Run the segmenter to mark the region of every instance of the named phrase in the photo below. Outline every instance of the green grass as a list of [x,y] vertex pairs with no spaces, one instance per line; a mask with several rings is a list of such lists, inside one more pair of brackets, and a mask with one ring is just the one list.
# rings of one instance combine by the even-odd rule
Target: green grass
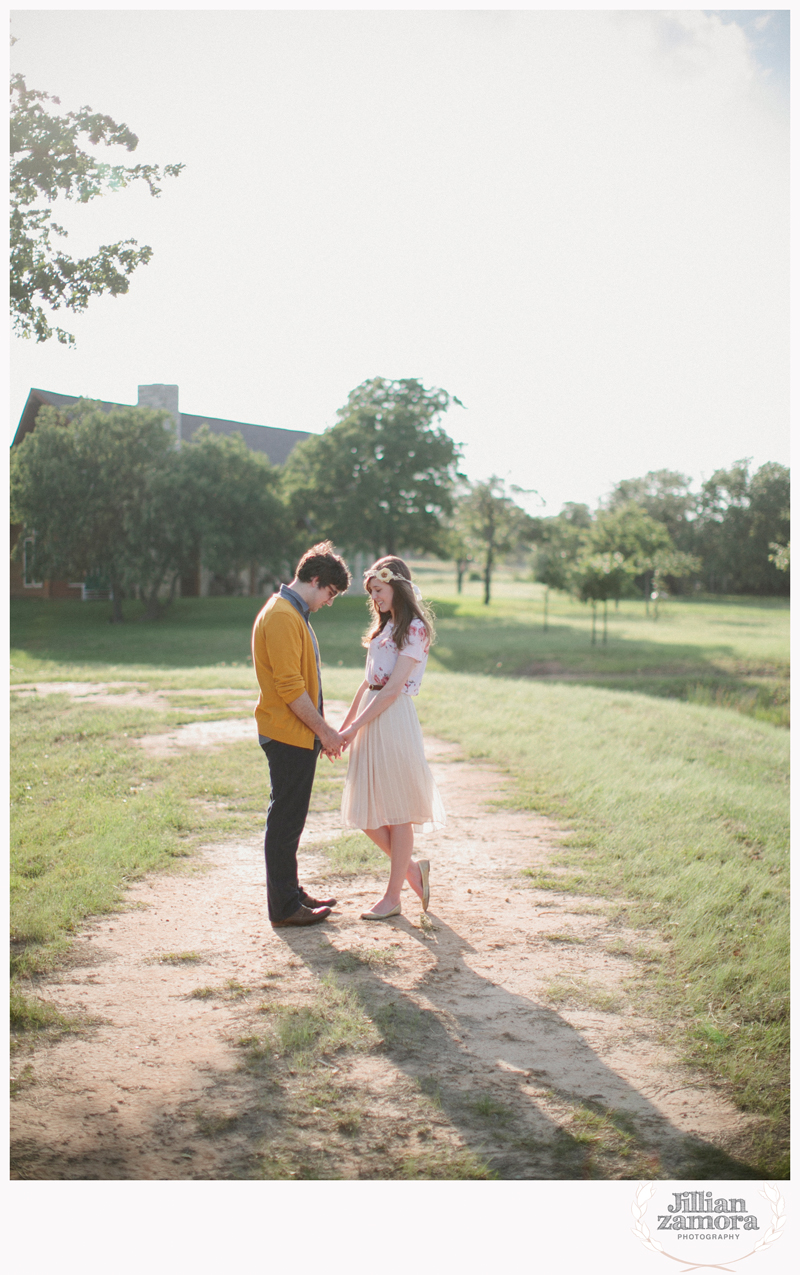
[[298,1005],[277,1004],[264,1010],[271,1015],[269,1027],[265,1035],[245,1038],[240,1043],[245,1050],[247,1061],[260,1063],[265,1056],[290,1056],[295,1066],[307,1068],[316,1060],[343,1049],[359,1051],[372,1048],[380,1041],[375,1028],[353,989],[338,984],[333,974],[321,976],[318,992],[308,1004]]
[[483,1118],[505,1123],[512,1117],[513,1113],[509,1107],[497,1100],[490,1094],[481,1094],[469,1104],[472,1111],[477,1115]]
[[334,967],[337,971],[345,973],[352,973],[359,969],[367,968],[375,970],[382,970],[397,964],[398,958],[395,951],[382,948],[372,949],[348,949],[340,952],[334,962]]
[[[458,743],[468,755],[485,757],[509,770],[518,780],[517,803],[552,815],[570,829],[556,863],[547,873],[534,868],[531,886],[573,890],[618,902],[629,925],[660,932],[668,952],[650,977],[653,1007],[673,1022],[687,1056],[729,1083],[742,1106],[780,1120],[785,1116],[788,1079],[788,735],[770,725],[723,710],[574,685],[526,683],[431,674],[420,702],[421,718],[429,731]],[[696,1024],[711,1019],[726,1044],[696,1038]]]
[[478,1155],[468,1149],[459,1149],[454,1151],[434,1151],[409,1155],[402,1160],[399,1166],[397,1176],[403,1180],[493,1180],[497,1176]]
[[[431,670],[481,673],[493,677],[539,677],[582,680],[649,695],[731,708],[777,725],[788,726],[788,600],[717,597],[671,599],[662,607],[658,621],[646,615],[642,601],[626,600],[610,611],[608,645],[590,645],[590,611],[568,595],[550,594],[548,631],[543,628],[543,586],[513,579],[509,569],[500,571],[494,600],[488,608],[481,603],[477,585],[468,585],[459,597],[441,564],[421,563],[414,567],[437,614],[438,641],[428,661]],[[128,623],[110,626],[107,604],[24,599],[11,602],[13,682],[35,679],[139,679],[179,693],[190,678],[194,687],[253,687],[249,648],[250,628],[263,598],[177,599],[162,621],[142,623],[140,603],[127,604]],[[331,670],[364,668],[360,639],[368,619],[363,599],[345,596],[315,616],[325,666]]]
[[211,1138],[226,1134],[235,1129],[241,1120],[237,1114],[217,1113],[210,1113],[200,1109],[195,1109],[194,1116],[198,1130],[203,1136]]
[[624,676],[602,679],[587,679],[589,684],[661,698],[676,699],[691,703],[730,709],[786,729],[790,726],[790,690],[788,676],[779,678],[762,675],[716,675],[703,672],[699,675],[674,675],[663,677],[640,676],[633,678]]
[[560,977],[553,980],[547,985],[546,991],[547,1001],[556,1006],[567,1006],[579,1009],[592,1009],[608,1013],[613,1013],[623,1008],[623,998],[614,992],[583,979]]
[[429,1021],[424,1013],[398,999],[371,1010],[371,1018],[381,1035],[385,1047],[390,1050],[405,1050],[413,1047],[416,1040],[428,1029]]
[[[64,694],[26,699],[12,697],[11,859],[12,969],[17,976],[29,976],[50,968],[66,951],[71,936],[88,915],[107,913],[119,905],[125,885],[150,871],[180,865],[212,828],[216,835],[244,834],[257,838],[263,824],[269,789],[266,762],[254,738],[205,755],[186,753],[167,758],[149,758],[135,743],[137,737],[173,728],[182,715],[137,709],[109,709],[71,702]],[[322,810],[338,806],[347,761],[320,766],[311,809]],[[172,954],[160,959],[197,959],[197,954]]]
[[158,783],[154,768],[128,744],[126,736],[141,726],[140,714],[71,707],[66,697],[58,696],[45,700],[22,700],[13,707],[11,733],[12,866],[10,883],[15,967],[23,973],[43,968],[65,948],[65,939],[88,914],[107,911],[117,903],[124,883],[187,853],[183,840],[194,825],[188,805],[177,791]]
[[[482,607],[474,584],[458,599],[436,564],[421,564],[419,576],[428,595],[436,588],[439,635],[418,706],[425,728],[506,769],[517,780],[516,804],[548,813],[570,829],[559,860],[530,870],[529,886],[603,897],[631,925],[662,936],[665,956],[649,967],[645,989],[686,1055],[728,1084],[743,1106],[782,1121],[786,1090],[788,735],[775,727],[788,721],[788,608],[784,599],[674,599],[655,623],[638,602],[627,602],[609,616],[609,646],[590,647],[587,610],[567,598],[551,598],[551,628],[541,628],[541,587],[501,576],[491,608]],[[172,694],[165,712],[71,704],[62,696],[12,701],[12,960],[18,976],[31,976],[61,958],[83,918],[118,907],[126,882],[157,868],[181,864],[205,835],[257,835],[267,802],[267,767],[254,744],[237,744],[212,754],[149,760],[134,744],[135,736],[195,719],[189,707],[233,714],[205,692],[221,685],[255,690],[248,649],[250,625],[260,599],[180,599],[166,620],[110,627],[103,604],[26,601],[12,604],[12,680],[138,680]],[[360,598],[344,598],[318,615],[326,697],[349,699],[361,678],[365,608]],[[347,835],[327,847],[344,873],[384,867],[384,857],[366,839]],[[313,808],[334,809],[339,801],[345,763],[320,767]],[[775,1177],[775,1152],[767,1148],[763,1171]],[[321,1039],[311,1023],[312,1053]]]
[[627,1113],[603,1109],[596,1103],[572,1102],[570,1113],[565,1124],[559,1130],[553,1146],[554,1157],[564,1165],[570,1165],[575,1178],[593,1179],[615,1177],[653,1176],[654,1167],[642,1153],[635,1124]]
[[[67,669],[97,670],[97,666],[113,666],[130,678],[132,670],[187,669],[200,665],[215,669],[244,669],[250,667],[250,634],[253,620],[265,599],[246,598],[178,599],[162,621],[142,622],[143,604],[125,603],[126,624],[109,625],[110,606],[102,603],[86,603],[70,600],[11,600],[11,663],[17,676],[48,676],[59,665],[59,677]],[[210,685],[238,685],[216,674]],[[198,632],[203,629],[202,652],[198,659]]]
[[60,1035],[66,1032],[78,1030],[83,1024],[79,1019],[66,1016],[50,1003],[39,998],[25,995],[17,989],[12,987],[9,1006],[11,1030],[17,1033],[32,1032]]
[[322,844],[315,844],[314,848],[317,852],[324,853],[330,862],[333,875],[346,877],[369,874],[385,870],[388,864],[388,859],[375,845],[370,839],[360,832],[345,834]]

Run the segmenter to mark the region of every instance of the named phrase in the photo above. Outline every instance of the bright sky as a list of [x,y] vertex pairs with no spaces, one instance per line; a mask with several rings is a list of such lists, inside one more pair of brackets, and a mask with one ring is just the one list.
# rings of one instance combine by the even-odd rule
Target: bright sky
[[483,10],[18,10],[12,13],[12,67],[71,110],[85,104],[127,123],[141,139],[134,161],[186,164],[157,201],[134,189],[78,207],[55,205],[74,254],[129,236],[154,246],[154,259],[135,273],[127,297],[94,300],[85,316],[59,319],[77,338],[77,350],[14,339],[12,354],[12,434],[30,387],[135,403],[138,383],[177,382],[184,411],[314,432],[329,426],[352,388],[372,376],[418,377],[461,398],[443,424],[465,447],[465,469],[475,479],[494,472],[541,493],[551,514],[569,499],[594,504],[616,481],[667,466],[701,479],[742,456],[788,463],[788,11]]

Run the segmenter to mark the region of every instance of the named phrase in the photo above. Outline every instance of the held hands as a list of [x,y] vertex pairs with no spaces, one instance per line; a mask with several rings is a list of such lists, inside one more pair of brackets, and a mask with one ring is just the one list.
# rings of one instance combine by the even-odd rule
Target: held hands
[[327,737],[323,744],[323,754],[331,761],[338,759],[351,743],[357,732],[357,728],[351,725],[345,728],[340,732],[335,732],[331,731],[330,734],[336,738],[336,744],[332,743],[328,747]]
[[332,762],[340,757],[344,747],[346,747],[343,735],[331,728],[326,726],[324,734],[320,731],[320,740],[322,744],[322,753]]

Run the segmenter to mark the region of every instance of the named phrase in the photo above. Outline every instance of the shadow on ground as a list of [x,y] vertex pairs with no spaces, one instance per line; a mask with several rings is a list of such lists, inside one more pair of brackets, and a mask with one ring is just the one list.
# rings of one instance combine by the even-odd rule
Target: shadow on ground
[[[382,1031],[384,1055],[438,1105],[465,1145],[487,1163],[492,1173],[503,1179],[599,1178],[742,1179],[759,1177],[757,1170],[722,1148],[674,1127],[649,1100],[608,1067],[565,1019],[551,1009],[503,989],[472,970],[463,958],[475,949],[441,921],[434,918],[435,934],[430,938],[404,920],[396,923],[436,954],[435,964],[417,988],[431,1008],[425,1008],[364,965],[347,974],[366,1012]],[[330,974],[342,956],[326,936],[281,932],[292,951],[319,975]]]

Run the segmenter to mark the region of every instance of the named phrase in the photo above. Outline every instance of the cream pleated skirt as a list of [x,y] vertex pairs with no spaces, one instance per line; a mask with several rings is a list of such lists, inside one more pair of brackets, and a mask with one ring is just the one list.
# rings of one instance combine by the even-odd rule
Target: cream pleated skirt
[[[402,693],[383,713],[358,731],[351,746],[348,771],[342,801],[342,823],[344,827],[363,829],[409,823],[419,832],[433,831],[446,825],[446,817],[440,794],[425,758],[422,732],[412,698]],[[358,707],[361,712],[378,692],[366,689]]]

